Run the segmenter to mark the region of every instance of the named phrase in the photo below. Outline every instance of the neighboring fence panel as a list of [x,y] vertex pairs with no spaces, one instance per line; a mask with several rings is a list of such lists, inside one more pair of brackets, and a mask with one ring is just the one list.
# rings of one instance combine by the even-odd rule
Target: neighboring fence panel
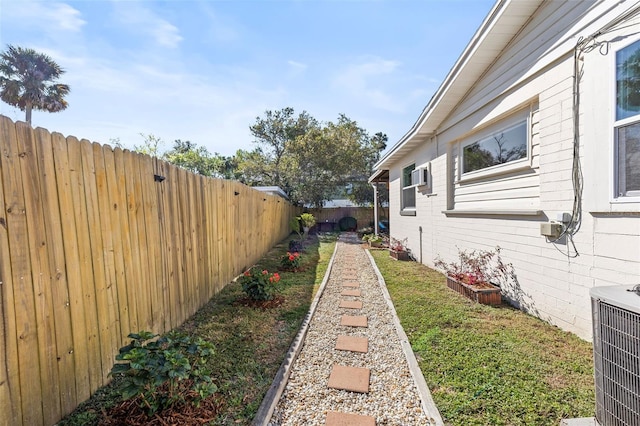
[[[161,334],[181,324],[243,270],[258,260],[269,248],[289,234],[289,219],[300,211],[282,199],[252,189],[238,182],[201,177],[150,157],[36,129],[0,116],[0,342],[0,425],[52,425],[105,383],[119,348],[127,343],[127,334],[144,329]],[[154,174],[166,177],[163,182],[154,182]]]
[[353,217],[356,219],[358,228],[362,228],[370,226],[374,220],[374,213],[372,207],[341,207],[337,208],[333,208],[309,209],[309,212],[315,216],[317,222],[333,222],[338,223],[341,218],[348,217]]

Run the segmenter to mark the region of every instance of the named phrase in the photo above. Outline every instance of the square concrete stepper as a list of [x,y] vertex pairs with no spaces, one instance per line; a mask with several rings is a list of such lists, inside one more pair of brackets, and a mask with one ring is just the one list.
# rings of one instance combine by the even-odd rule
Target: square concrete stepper
[[367,316],[358,316],[342,315],[340,325],[344,326],[357,327],[367,327],[368,323]]
[[338,336],[335,348],[337,350],[341,350],[355,352],[368,353],[368,338],[364,337],[350,336],[341,335]]
[[354,414],[344,413],[329,411],[326,416],[325,425],[328,426],[376,426],[375,418],[370,416],[366,416]]
[[328,382],[328,387],[331,388],[355,392],[362,393],[368,393],[369,391],[370,369],[367,368],[351,367],[334,364]]
[[362,309],[363,305],[362,301],[354,301],[342,300],[339,305],[339,308],[358,309]]
[[362,296],[361,290],[359,289],[355,289],[345,288],[341,293],[342,296],[351,296],[358,297]]

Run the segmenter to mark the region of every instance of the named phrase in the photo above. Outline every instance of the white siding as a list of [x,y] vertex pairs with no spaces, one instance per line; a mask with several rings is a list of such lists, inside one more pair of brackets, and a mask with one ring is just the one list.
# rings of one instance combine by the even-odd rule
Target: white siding
[[[521,306],[539,317],[587,339],[591,337],[589,289],[595,286],[640,283],[640,206],[611,204],[612,164],[611,160],[613,79],[612,51],[639,38],[631,26],[605,37],[612,40],[609,53],[604,55],[596,50],[584,56],[584,77],[581,83],[580,148],[584,182],[582,225],[572,241],[552,244],[539,234],[540,223],[555,219],[558,213],[572,211],[574,196],[572,181],[573,147],[573,48],[578,37],[593,33],[630,6],[629,1],[617,6],[611,2],[570,2],[545,2],[528,24],[514,39],[439,128],[437,135],[419,146],[411,155],[395,159],[390,171],[390,217],[392,237],[407,239],[414,256],[430,266],[438,256],[448,261],[456,258],[458,249],[490,249],[501,246],[503,260],[513,264],[519,284],[515,297]],[[527,170],[475,181],[457,182],[458,144],[478,131],[503,119],[534,101],[538,107],[532,125],[531,167]],[[400,168],[414,161],[418,166],[431,160],[433,184],[432,194],[416,192],[416,216],[400,216]],[[496,214],[501,210],[527,209],[542,210],[541,216]],[[494,214],[446,215],[449,210],[491,210]],[[574,258],[574,245],[579,255]]]

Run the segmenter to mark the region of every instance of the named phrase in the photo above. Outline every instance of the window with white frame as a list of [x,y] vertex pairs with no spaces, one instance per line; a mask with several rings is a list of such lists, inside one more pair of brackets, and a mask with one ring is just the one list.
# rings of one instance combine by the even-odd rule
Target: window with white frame
[[513,124],[500,128],[477,140],[462,146],[462,174],[468,173],[503,165],[509,163],[528,158],[528,132],[527,119],[525,118]]
[[614,127],[615,149],[615,166],[616,170],[615,183],[615,198],[630,197],[640,197],[640,40],[616,52],[616,119]]
[[402,193],[401,200],[402,210],[411,209],[415,209],[416,203],[415,187],[412,183],[412,179],[411,178],[412,172],[415,168],[415,163],[403,168],[402,174]]

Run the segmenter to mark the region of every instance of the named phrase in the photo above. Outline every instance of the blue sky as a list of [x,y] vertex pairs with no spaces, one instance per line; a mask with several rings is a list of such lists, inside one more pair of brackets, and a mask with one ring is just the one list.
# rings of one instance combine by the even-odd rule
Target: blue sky
[[[390,147],[410,129],[495,2],[491,0],[189,0],[140,1],[100,0],[66,1],[0,0],[0,46],[12,44],[36,49],[53,57],[66,71],[61,81],[70,85],[69,109],[55,114],[33,111],[33,126],[102,143],[118,138],[127,147],[142,143],[141,133],[161,137],[167,150],[175,139],[189,140],[221,155],[231,155],[238,149],[253,149],[254,143],[248,127],[267,110],[276,110],[289,106],[301,113],[304,109],[320,121],[334,121],[342,112],[372,134],[380,131],[388,134]],[[1,102],[0,113],[14,120],[24,120],[24,113]]]

